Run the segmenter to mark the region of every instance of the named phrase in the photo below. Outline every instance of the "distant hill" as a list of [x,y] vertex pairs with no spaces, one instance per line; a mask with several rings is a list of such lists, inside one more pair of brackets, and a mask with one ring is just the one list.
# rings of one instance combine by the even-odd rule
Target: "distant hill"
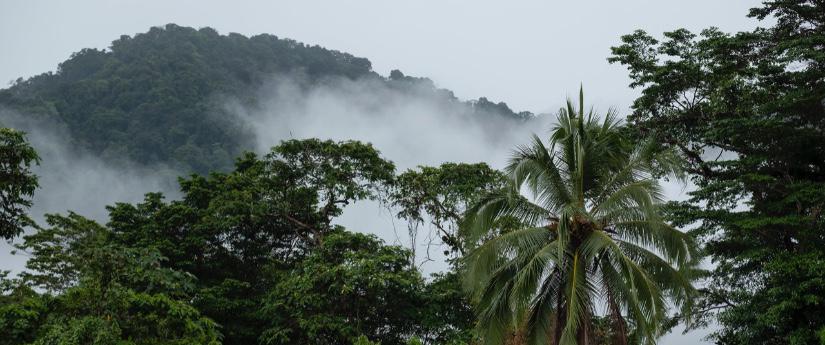
[[484,98],[466,102],[459,101],[450,90],[437,89],[430,79],[410,77],[394,70],[388,78],[375,73],[368,59],[267,34],[248,37],[234,33],[222,35],[210,28],[196,29],[169,24],[132,37],[125,35],[114,41],[108,50],[82,49],[60,64],[56,72],[45,73],[25,80],[20,78],[8,88],[0,91],[0,106],[16,110],[28,116],[42,117],[67,129],[75,145],[109,160],[126,160],[148,165],[162,163],[187,171],[203,173],[212,170],[226,170],[238,153],[252,148],[252,134],[222,106],[220,98],[231,97],[247,104],[256,104],[256,92],[266,81],[280,74],[300,74],[307,87],[332,78],[373,79],[395,88],[408,88],[420,93],[422,89],[441,100],[460,104],[465,111],[480,116],[501,116],[519,121],[532,117],[530,112],[514,112],[504,103],[495,103]]

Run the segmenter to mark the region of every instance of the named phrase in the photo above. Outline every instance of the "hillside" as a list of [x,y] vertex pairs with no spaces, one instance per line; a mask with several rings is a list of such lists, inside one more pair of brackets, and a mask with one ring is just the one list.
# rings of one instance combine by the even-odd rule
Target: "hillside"
[[439,89],[429,79],[408,77],[396,70],[386,78],[374,72],[368,59],[267,34],[248,37],[234,33],[222,35],[210,28],[196,29],[169,24],[134,36],[121,36],[106,50],[82,49],[60,64],[56,71],[17,81],[7,89],[0,90],[0,106],[65,127],[70,135],[74,145],[110,161],[130,161],[145,165],[164,164],[180,170],[204,173],[213,170],[227,170],[240,152],[251,149],[254,134],[225,107],[222,101],[229,98],[251,106],[259,102],[257,90],[277,76],[300,75],[301,87],[311,87],[336,78],[376,81],[394,89],[408,90],[442,102],[455,103],[460,111],[475,116],[502,116],[515,119],[524,119],[533,116],[528,112],[515,113],[505,103],[495,103],[483,98],[475,101],[461,102],[449,90]]

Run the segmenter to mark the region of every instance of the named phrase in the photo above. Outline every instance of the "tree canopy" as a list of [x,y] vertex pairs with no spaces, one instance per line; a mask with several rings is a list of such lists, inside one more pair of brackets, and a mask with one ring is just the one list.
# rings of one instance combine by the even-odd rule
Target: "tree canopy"
[[261,98],[260,88],[276,79],[286,77],[296,81],[298,89],[323,85],[336,78],[373,81],[404,93],[457,105],[456,111],[478,116],[498,116],[519,121],[533,117],[529,112],[514,112],[503,102],[495,103],[484,98],[471,102],[461,102],[448,90],[438,89],[430,79],[409,77],[396,70],[387,79],[375,73],[369,60],[342,52],[266,34],[248,37],[235,33],[222,35],[210,28],[197,29],[169,24],[132,36],[125,35],[113,41],[108,49],[82,49],[61,63],[55,72],[45,73],[25,80],[19,79],[8,89],[0,90],[0,105],[16,110],[28,117],[47,120],[66,128],[74,145],[110,161],[119,162],[135,162],[142,165],[167,165],[184,174],[231,170],[234,157],[255,147],[253,132],[240,117],[225,106],[229,99],[248,106],[255,106],[266,100]]
[[[586,113],[581,93],[578,109],[570,102],[559,114],[548,145],[536,136],[531,144],[518,149],[507,167],[507,185],[478,201],[467,215],[469,238],[480,241],[465,258],[468,267],[465,279],[477,303],[478,329],[484,344],[522,343],[537,344],[590,344],[602,341],[618,344],[638,343],[653,344],[662,333],[669,299],[678,307],[689,307],[692,299],[691,276],[697,261],[692,240],[685,234],[667,224],[661,215],[662,193],[654,174],[653,166],[678,168],[678,158],[649,140],[630,146],[614,113],[610,111],[602,120],[592,112]],[[609,333],[598,339],[595,321],[601,310],[609,319]],[[516,219],[521,225],[515,229],[502,229],[496,226],[501,217]]]
[[820,1],[765,1],[762,6],[751,10],[749,15],[773,26],[728,35],[713,27],[697,34],[681,29],[665,33],[661,41],[640,30],[622,37],[623,44],[614,48],[610,61],[628,66],[633,87],[641,88],[641,97],[635,101],[630,121],[645,135],[649,135],[682,152],[697,188],[688,202],[672,204],[672,218],[679,224],[698,225],[692,232],[701,241],[714,266],[704,290],[705,299],[696,311],[710,319],[715,316],[722,328],[712,336],[718,344],[812,344],[825,340],[825,319],[822,283],[825,279],[825,225],[821,211],[825,201],[825,50],[825,5]]
[[39,163],[39,156],[26,140],[24,133],[10,128],[0,127],[0,238],[9,239],[18,235],[22,232],[25,226],[31,225],[31,221],[26,212],[31,205],[31,199],[38,184],[37,176],[32,172],[32,166]]
[[[517,149],[502,172],[482,163],[444,163],[397,172],[394,164],[369,143],[315,139],[286,140],[261,155],[250,153],[252,134],[221,102],[228,96],[250,106],[260,101],[255,91],[274,76],[300,75],[299,89],[317,86],[336,78],[367,81],[401,92],[436,100],[467,116],[501,116],[521,122],[534,116],[484,98],[464,102],[426,78],[410,77],[395,69],[385,79],[363,58],[270,35],[246,36],[168,25],[115,40],[107,50],[85,49],[74,54],[53,72],[18,81],[0,92],[0,106],[66,129],[76,147],[108,160],[170,165],[189,174],[179,179],[179,196],[168,201],[161,192],[147,193],[141,202],[108,205],[108,220],[93,220],[73,212],[30,217],[39,156],[20,130],[0,127],[0,236],[27,258],[25,271],[0,271],[0,345],[375,344],[393,345],[652,344],[679,321],[690,329],[716,324],[710,339],[720,345],[825,344],[825,3],[818,0],[766,0],[749,14],[768,26],[731,34],[712,27],[697,34],[680,28],[657,37],[640,30],[624,36],[608,61],[627,67],[632,87],[641,91],[625,124],[614,109],[601,116],[585,109],[583,97],[561,109],[551,133]],[[346,208],[364,199],[375,201],[408,224],[411,248],[339,225]],[[419,227],[429,227],[428,241],[448,256],[448,269],[425,277],[415,258]],[[693,184],[687,201],[665,202],[660,180],[689,178]],[[711,264],[700,270],[704,256]]]
[[108,207],[110,220],[104,226],[75,213],[46,215],[46,226],[37,225],[16,244],[16,250],[28,256],[27,269],[14,278],[3,273],[0,297],[0,325],[14,336],[0,340],[0,344],[275,344],[313,343],[350,344],[358,339],[386,344],[406,344],[409,339],[458,344],[468,341],[473,317],[455,274],[440,275],[427,279],[410,262],[410,250],[387,244],[373,236],[349,232],[334,222],[347,204],[387,194],[396,179],[394,165],[370,145],[354,141],[337,142],[311,139],[284,141],[263,158],[250,153],[237,158],[235,170],[180,178],[181,199],[166,202],[160,193],[149,193],[139,204],[119,203]]

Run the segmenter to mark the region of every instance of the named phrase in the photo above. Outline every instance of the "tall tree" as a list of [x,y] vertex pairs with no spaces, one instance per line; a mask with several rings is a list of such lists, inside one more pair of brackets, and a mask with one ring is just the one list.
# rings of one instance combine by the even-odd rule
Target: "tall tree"
[[[221,336],[216,324],[203,316],[192,304],[193,280],[190,274],[161,267],[164,258],[153,248],[128,248],[111,241],[112,232],[92,221],[75,214],[65,216],[49,215],[46,220],[50,227],[26,236],[18,248],[29,253],[31,257],[21,281],[13,285],[9,295],[0,295],[0,324],[11,337],[0,339],[0,344],[75,345],[136,345],[161,344],[168,345],[201,344],[218,345]],[[49,293],[37,295],[32,288],[46,289]]]
[[[471,164],[461,163],[445,163],[437,167],[421,166],[415,169],[410,169],[396,177],[389,196],[391,204],[398,210],[396,215],[407,221],[413,248],[413,259],[415,259],[415,240],[421,226],[428,224],[436,231],[441,240],[441,244],[446,245],[444,255],[454,254],[463,255],[466,247],[459,235],[459,224],[466,210],[484,194],[501,186],[504,180],[503,174],[484,163]],[[431,232],[427,237],[433,237]]]
[[249,153],[238,159],[235,170],[229,173],[213,173],[208,176],[195,175],[181,181],[182,199],[165,203],[159,194],[148,194],[144,202],[136,205],[120,204],[110,208],[110,227],[124,246],[135,248],[156,248],[169,259],[167,265],[174,269],[190,273],[197,277],[197,290],[194,304],[206,315],[222,325],[225,344],[253,344],[268,325],[269,316],[260,313],[259,307],[270,290],[279,283],[272,271],[291,271],[323,243],[323,239],[338,228],[332,223],[346,205],[362,199],[373,198],[393,178],[394,166],[370,145],[354,141],[339,142],[307,139],[285,141],[262,158]]
[[288,191],[308,192],[315,196],[313,201],[296,204],[300,207],[308,206],[313,207],[318,206],[317,210],[313,210],[314,220],[302,220],[284,214],[296,227],[301,227],[312,232],[316,241],[320,241],[324,234],[332,230],[332,219],[340,215],[344,207],[355,201],[367,199],[375,199],[393,181],[395,168],[393,163],[381,157],[380,152],[367,143],[352,141],[335,142],[330,140],[307,139],[305,140],[288,140],[273,148],[266,158],[267,167],[271,175],[280,178],[286,185],[284,189]]
[[24,227],[33,224],[26,212],[31,205],[31,198],[38,185],[38,180],[31,170],[32,165],[39,163],[39,158],[36,152],[26,141],[24,133],[13,129],[0,127],[0,238],[9,239],[18,235],[22,232]]
[[360,335],[385,345],[401,345],[418,328],[423,280],[418,271],[409,265],[409,251],[397,246],[387,246],[373,236],[342,231],[333,233],[295,268],[275,278],[278,282],[268,294],[263,303],[263,312],[273,323],[261,334],[260,343],[266,345],[289,344],[316,344],[349,345]]
[[692,233],[702,241],[704,250],[713,260],[713,268],[697,312],[710,318],[716,315],[721,328],[713,337],[719,344],[811,344],[825,340],[825,222],[822,213],[825,202],[825,2],[813,0],[764,1],[762,6],[751,10],[749,16],[767,22],[773,26],[727,35],[712,27],[697,35],[683,29],[665,33],[661,42],[641,30],[623,37],[623,44],[614,48],[610,61],[628,66],[633,86],[642,90],[630,119],[641,135],[649,135],[684,154],[697,187],[690,201],[673,205],[673,217],[679,223],[696,225]]
[[[655,171],[676,171],[680,160],[651,141],[646,141],[633,145],[622,135],[622,128],[613,111],[608,112],[603,121],[591,111],[586,114],[581,93],[577,110],[571,101],[560,112],[548,146],[535,136],[532,144],[518,149],[507,168],[508,186],[486,197],[471,210],[468,216],[470,241],[480,239],[480,244],[468,254],[466,281],[476,299],[479,319],[478,329],[485,343],[576,344],[596,344],[593,321],[600,309],[606,311],[616,335],[613,344],[628,344],[630,333],[634,342],[651,344],[661,333],[669,298],[677,305],[688,305],[693,292],[689,278],[696,259],[692,242],[688,236],[667,224],[661,217],[662,191],[654,175]],[[494,226],[497,220],[510,217],[520,221],[522,228],[501,232]],[[522,190],[530,191],[530,196],[521,195]]]
[[454,267],[454,271],[433,274],[424,289],[422,298],[423,304],[420,322],[419,338],[426,344],[461,345],[476,344],[473,330],[476,320],[473,307],[462,286],[461,276]]

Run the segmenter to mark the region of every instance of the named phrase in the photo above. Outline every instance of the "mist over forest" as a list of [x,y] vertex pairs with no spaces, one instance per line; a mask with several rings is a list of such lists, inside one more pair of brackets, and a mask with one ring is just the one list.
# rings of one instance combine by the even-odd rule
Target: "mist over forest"
[[0,246],[0,345],[278,344],[613,345],[704,342],[725,345],[784,344],[825,344],[825,219],[825,4],[817,1],[766,1],[746,14],[761,26],[732,34],[719,29],[616,32],[617,44],[605,48],[604,63],[625,71],[636,97],[629,109],[594,106],[586,83],[572,85],[567,99],[548,100],[554,109],[515,109],[502,100],[485,97],[463,99],[431,79],[394,69],[381,75],[368,58],[267,33],[249,35],[169,24],[114,38],[106,49],[79,47],[52,71],[16,80],[0,91],[0,235],[6,242]]
[[[495,103],[485,99],[462,101],[425,78],[410,77],[397,70],[385,78],[369,70],[369,60],[268,35],[247,38],[236,34],[224,36],[208,28],[196,30],[171,24],[131,38],[126,36],[112,43],[111,51],[82,50],[60,65],[58,71],[18,81],[0,95],[6,102],[0,115],[3,124],[29,132],[31,142],[44,159],[34,172],[41,176],[41,188],[35,195],[32,214],[42,218],[43,214],[73,211],[105,223],[108,213],[104,207],[115,203],[140,201],[145,193],[162,192],[170,199],[179,196],[176,178],[194,173],[205,174],[212,170],[228,171],[241,151],[264,153],[283,140],[312,138],[369,141],[401,170],[447,162],[485,162],[501,168],[516,144],[526,141],[531,131],[548,131],[550,117],[512,111],[505,103]],[[353,205],[342,220],[356,230],[376,234],[387,241],[410,244],[406,230],[394,226],[392,212],[379,204]],[[158,80],[133,80],[130,73],[160,63],[168,63],[175,68]],[[214,90],[204,93],[168,95],[164,90],[184,88]],[[145,109],[167,109],[165,114],[151,114],[153,118],[143,119]],[[113,91],[119,88],[133,90],[128,97]],[[445,269],[442,257],[431,270]],[[242,48],[254,50],[246,55],[234,52]],[[225,61],[200,56],[222,56]],[[192,44],[185,48],[176,47],[183,42]]]

